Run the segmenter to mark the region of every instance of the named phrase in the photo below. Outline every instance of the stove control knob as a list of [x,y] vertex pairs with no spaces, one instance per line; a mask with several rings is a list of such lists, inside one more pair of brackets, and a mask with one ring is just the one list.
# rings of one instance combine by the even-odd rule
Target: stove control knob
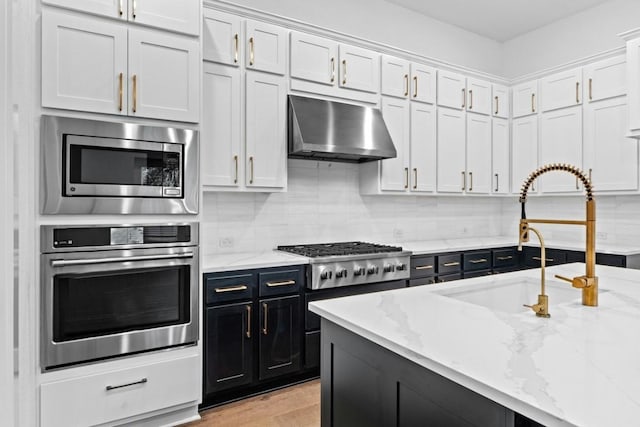
[[390,273],[395,271],[395,267],[396,266],[387,264],[383,268],[383,272],[386,273]]
[[367,270],[367,274],[369,275],[373,274],[377,274],[378,272],[378,267],[376,266],[368,266]]
[[406,264],[402,263],[401,264],[397,264],[395,268],[397,269],[395,270],[402,271],[406,270]]
[[347,276],[347,269],[345,269],[344,268],[336,271],[336,278],[346,278]]
[[360,276],[365,274],[365,268],[363,267],[356,267],[354,270],[354,276]]
[[323,280],[331,279],[332,277],[332,272],[330,271],[325,271],[320,274],[320,279]]

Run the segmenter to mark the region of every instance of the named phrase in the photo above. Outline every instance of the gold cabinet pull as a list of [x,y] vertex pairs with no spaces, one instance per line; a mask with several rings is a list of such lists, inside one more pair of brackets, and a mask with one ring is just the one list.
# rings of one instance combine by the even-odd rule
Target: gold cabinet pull
[[335,59],[333,56],[330,61],[331,65],[331,78],[330,80],[332,84],[335,80]]
[[238,183],[238,163],[238,155],[234,155],[235,169],[235,174],[234,183]]
[[122,16],[124,12],[123,9],[123,0],[119,0],[119,16]]
[[346,60],[344,60],[342,61],[343,71],[343,79],[342,84],[345,85],[347,80],[347,65]]
[[462,88],[462,108],[464,109],[466,105],[466,89],[464,88]]
[[499,97],[497,96],[494,97],[495,101],[495,114],[497,115],[499,112]]
[[249,156],[250,170],[250,179],[249,183],[252,184],[253,184],[254,178],[254,159],[252,155],[250,158]]
[[486,258],[482,258],[480,259],[470,260],[469,262],[473,264],[476,264],[488,262]]
[[579,87],[580,83],[578,82],[576,82],[576,103],[580,103],[579,94]]
[[[542,257],[535,256],[531,258],[534,260],[539,261],[543,260],[540,258]],[[556,260],[552,258],[545,258],[545,261],[548,262],[553,262]]]
[[263,324],[262,333],[265,335],[269,334],[268,333],[268,307],[267,303],[262,303],[263,309]]
[[469,92],[470,101],[469,105],[469,109],[473,109],[473,90],[469,90],[468,92]]
[[470,183],[469,187],[469,191],[473,191],[473,173],[471,172],[469,172]]
[[461,172],[462,176],[462,191],[464,191],[466,187],[466,175],[465,171],[463,171]]
[[413,168],[414,174],[414,182],[413,189],[417,189],[418,179],[418,172],[417,168]]
[[234,36],[234,63],[238,63],[239,51],[239,34],[236,33]]
[[246,306],[247,320],[247,326],[245,334],[247,338],[251,338],[251,306],[249,305]]
[[409,168],[404,168],[405,174],[405,184],[404,188],[407,189],[409,186]]
[[243,291],[248,289],[247,285],[235,285],[237,286],[232,286],[217,288],[215,288],[215,293],[223,293],[230,292]]
[[513,256],[499,256],[498,255],[497,260],[501,261],[505,261],[508,260],[513,259]]
[[409,95],[409,75],[407,74],[404,75],[405,85],[405,91],[404,95],[405,97]]
[[413,97],[416,98],[417,98],[418,94],[418,77],[416,76],[413,77],[414,85],[414,93]]
[[132,18],[135,19],[136,19],[136,14],[137,4],[136,0],[133,0],[132,7]]
[[253,66],[254,64],[255,55],[254,48],[254,39],[252,36],[249,40],[250,54],[250,64],[248,65]]
[[532,93],[531,96],[531,111],[534,112],[535,112],[535,93]]
[[592,94],[592,78],[589,78],[589,85],[588,89],[589,95],[589,100],[591,100],[593,99]]
[[447,262],[449,263],[444,263],[443,266],[445,267],[449,267],[456,266],[460,265],[460,262]]
[[415,270],[426,270],[433,269],[433,265],[424,265],[422,266],[417,266],[416,265]]
[[273,287],[286,286],[295,285],[297,281],[293,280],[286,280],[284,281],[270,282],[266,282],[266,286],[269,287]]
[[133,101],[132,112],[135,113],[136,113],[137,109],[137,75],[134,74],[132,78],[133,84]]
[[497,192],[499,191],[499,174],[497,173],[495,174],[496,182],[496,186],[494,191]]
[[119,87],[118,91],[119,95],[119,102],[118,107],[119,111],[122,111],[123,107],[123,73],[119,73],[119,78],[118,76],[119,82]]

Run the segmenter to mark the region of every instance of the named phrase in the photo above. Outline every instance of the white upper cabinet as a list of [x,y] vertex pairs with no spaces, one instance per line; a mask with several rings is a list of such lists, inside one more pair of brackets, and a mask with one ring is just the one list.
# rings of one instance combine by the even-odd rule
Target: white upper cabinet
[[417,103],[411,103],[410,162],[410,192],[434,192],[436,189],[437,153],[437,126],[436,107],[432,105]]
[[634,190],[638,190],[638,143],[624,136],[628,130],[626,97],[618,97],[597,102],[593,102],[585,106],[584,129],[584,167],[592,181],[596,192]]
[[541,111],[543,112],[581,104],[583,99],[582,90],[582,69],[579,68],[555,74],[540,79],[541,103]]
[[300,79],[320,84],[332,86],[336,84],[337,74],[338,44],[333,41],[319,37],[297,32],[291,32],[291,59],[290,74],[292,78]]
[[382,100],[382,111],[383,117],[397,152],[396,158],[385,159],[381,161],[380,189],[384,191],[405,191],[409,189],[409,160],[410,138],[410,104],[403,100],[385,96]]
[[[544,165],[552,163],[565,163],[582,168],[582,106],[575,106],[541,114],[540,126],[540,164]],[[575,192],[580,191],[582,187],[577,178],[570,174],[563,172],[551,172],[540,177],[540,192]]]
[[628,100],[628,119],[629,129],[628,136],[636,138],[640,138],[640,29],[635,29],[622,35],[626,42],[626,60],[627,64],[626,77]]
[[383,55],[381,59],[381,91],[383,95],[392,96],[402,98],[408,98],[411,90],[410,85],[410,62],[394,57],[386,55]]
[[[514,119],[512,122],[512,147],[511,154],[512,176],[511,188],[513,193],[519,193],[523,184],[528,177],[538,166],[538,115]],[[539,189],[536,181],[529,189],[529,193],[534,193]]]
[[509,88],[501,85],[493,84],[492,87],[492,100],[491,113],[494,117],[507,118],[509,117],[510,104],[509,101]]
[[286,73],[286,56],[287,32],[284,28],[269,24],[250,20],[246,20],[246,25],[244,49],[245,51],[245,65],[247,69],[250,69],[282,75]]
[[242,58],[241,48],[245,45],[240,39],[241,35],[241,18],[237,16],[209,9],[205,9],[203,15],[203,59],[205,60],[238,67]]
[[466,189],[468,193],[479,194],[487,194],[491,192],[491,163],[492,157],[491,148],[492,126],[490,117],[478,114],[467,114],[466,161],[467,182]]
[[589,102],[591,102],[624,95],[627,93],[626,82],[626,56],[619,56],[590,64],[584,67],[584,80],[586,87],[585,99]]
[[510,151],[509,146],[509,124],[508,120],[497,118],[492,119],[492,173],[492,193],[497,194],[505,194],[509,193]]
[[465,165],[465,145],[466,137],[465,132],[466,112],[444,108],[439,108],[437,113],[438,117],[437,124],[437,192],[456,193],[463,193],[467,188],[467,179]]
[[491,95],[492,85],[487,81],[471,78],[467,78],[467,111],[488,115],[491,114]]
[[339,66],[340,70],[339,77],[339,83],[340,87],[362,91],[375,93],[379,91],[380,81],[380,54],[366,49],[340,44],[339,47],[339,57],[340,61]]
[[83,12],[114,18],[171,31],[183,33],[196,36],[200,34],[200,16],[201,0],[183,0],[179,2],[166,0],[43,0],[43,3],[77,10]]
[[524,83],[512,87],[513,114],[513,118],[521,117],[537,113],[538,109],[538,80]]
[[411,63],[411,98],[413,101],[434,104],[436,100],[436,95],[437,73],[436,69],[422,64],[415,63]]
[[446,71],[439,71],[437,81],[437,105],[456,109],[460,110],[465,109],[467,104],[466,83],[466,79],[463,75]]

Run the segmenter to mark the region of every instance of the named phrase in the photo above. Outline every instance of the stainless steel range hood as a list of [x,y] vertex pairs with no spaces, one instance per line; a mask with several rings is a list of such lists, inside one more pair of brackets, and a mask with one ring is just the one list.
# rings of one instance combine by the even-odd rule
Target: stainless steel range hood
[[302,158],[360,163],[364,162],[396,157],[397,153],[379,109],[292,95],[289,95],[289,128],[288,133],[290,158]]

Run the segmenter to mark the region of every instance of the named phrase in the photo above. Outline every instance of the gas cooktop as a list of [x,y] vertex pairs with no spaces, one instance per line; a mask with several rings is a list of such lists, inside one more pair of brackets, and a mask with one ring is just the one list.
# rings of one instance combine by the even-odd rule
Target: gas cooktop
[[393,246],[356,241],[350,242],[327,243],[317,244],[310,244],[283,246],[277,246],[278,250],[290,252],[299,255],[315,258],[319,257],[351,255],[370,254],[394,252],[402,252],[402,247]]

